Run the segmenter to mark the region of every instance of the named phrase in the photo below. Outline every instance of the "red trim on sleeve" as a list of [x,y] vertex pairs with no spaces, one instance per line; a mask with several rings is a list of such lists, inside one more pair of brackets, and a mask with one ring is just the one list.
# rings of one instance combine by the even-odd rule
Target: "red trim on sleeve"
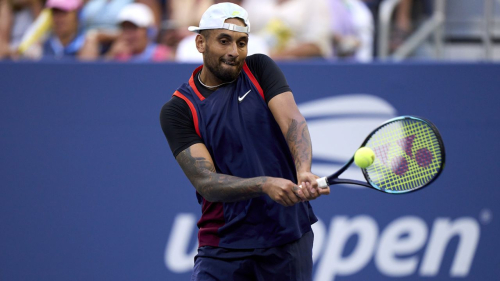
[[198,67],[194,70],[194,71],[192,75],[189,80],[189,84],[200,100],[202,101],[205,99],[201,93],[199,91],[196,86],[194,82],[194,78],[197,74],[203,67],[203,65],[202,65]]
[[252,73],[245,62],[243,66],[243,69],[254,85],[257,89],[261,97],[265,100],[264,94],[262,89],[260,85],[257,80]]
[[194,106],[191,101],[179,92],[178,91],[174,91],[176,92],[172,95],[184,100],[188,105],[191,111],[196,132],[201,139],[201,135],[199,130],[199,126],[197,112]]

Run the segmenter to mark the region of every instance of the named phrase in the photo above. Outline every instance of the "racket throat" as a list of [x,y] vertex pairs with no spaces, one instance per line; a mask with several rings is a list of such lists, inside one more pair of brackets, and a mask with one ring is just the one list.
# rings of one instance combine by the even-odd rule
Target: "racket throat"
[[373,188],[373,186],[365,182],[354,180],[337,178],[328,181],[328,185],[343,184],[352,184],[367,187]]
[[340,184],[351,184],[358,185],[366,187],[370,187],[372,188],[374,187],[370,185],[365,182],[354,180],[336,178],[330,179],[327,177],[324,177],[316,179],[319,188],[326,188],[331,185]]

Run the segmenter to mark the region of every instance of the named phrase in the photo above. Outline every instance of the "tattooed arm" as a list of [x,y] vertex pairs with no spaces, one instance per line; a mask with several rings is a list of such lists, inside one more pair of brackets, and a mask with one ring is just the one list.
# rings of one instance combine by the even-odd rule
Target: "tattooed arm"
[[299,111],[291,92],[286,92],[272,98],[269,102],[268,105],[275,119],[279,125],[286,140],[289,148],[294,160],[297,172],[298,181],[302,187],[307,187],[302,189],[305,197],[309,200],[315,199],[320,195],[329,194],[330,188],[322,189],[318,189],[316,179],[318,177],[311,173],[312,151],[311,141],[308,128],[305,119]]
[[186,175],[201,196],[211,202],[233,202],[257,197],[266,194],[276,202],[285,206],[291,206],[305,198],[300,198],[295,194],[299,189],[297,185],[290,181],[285,179],[269,177],[258,177],[246,179],[223,174],[217,173],[212,159],[204,144],[198,143],[186,149],[177,155],[176,159]]

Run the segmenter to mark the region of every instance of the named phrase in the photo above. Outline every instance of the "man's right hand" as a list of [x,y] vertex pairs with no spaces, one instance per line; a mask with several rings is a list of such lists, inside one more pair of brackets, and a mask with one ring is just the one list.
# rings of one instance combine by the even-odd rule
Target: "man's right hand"
[[280,204],[286,207],[291,206],[301,201],[307,200],[298,185],[295,184],[291,181],[285,179],[277,178],[273,178],[269,177],[262,187],[263,192],[268,195],[271,199]]

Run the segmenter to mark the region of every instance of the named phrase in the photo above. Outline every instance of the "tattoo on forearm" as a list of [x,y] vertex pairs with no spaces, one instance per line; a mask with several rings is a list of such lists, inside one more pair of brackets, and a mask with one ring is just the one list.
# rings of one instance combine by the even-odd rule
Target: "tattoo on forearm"
[[299,170],[305,165],[311,166],[312,148],[308,128],[305,120],[299,123],[297,120],[292,120],[287,132],[286,137],[287,142],[295,162],[296,169]]
[[177,160],[186,175],[198,192],[207,200],[213,202],[233,202],[253,198],[262,195],[262,187],[268,178],[260,177],[245,179],[217,173],[213,164],[205,158],[192,156],[191,148],[188,148],[177,155]]

